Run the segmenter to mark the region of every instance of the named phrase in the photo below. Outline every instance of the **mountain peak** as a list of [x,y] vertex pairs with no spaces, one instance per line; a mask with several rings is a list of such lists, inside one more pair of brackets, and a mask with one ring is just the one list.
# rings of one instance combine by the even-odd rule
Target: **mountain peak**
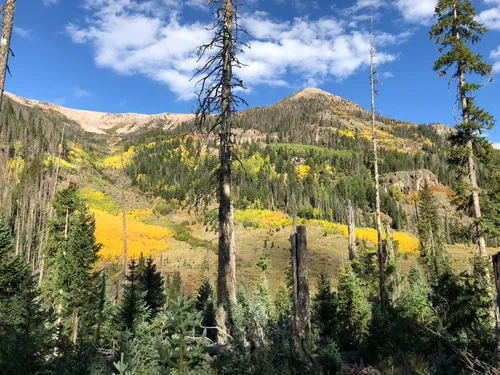
[[319,88],[309,87],[310,88],[305,88],[291,95],[288,99],[299,99],[303,98],[308,99],[318,96],[318,95],[332,97],[336,97],[336,96],[330,93],[320,89]]

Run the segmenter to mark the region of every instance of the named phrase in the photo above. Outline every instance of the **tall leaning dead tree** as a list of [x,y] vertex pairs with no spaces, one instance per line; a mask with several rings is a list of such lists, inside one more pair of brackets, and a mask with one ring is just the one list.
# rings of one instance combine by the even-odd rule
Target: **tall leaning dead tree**
[[234,70],[244,66],[238,57],[246,45],[239,38],[247,33],[238,25],[238,4],[230,0],[210,0],[207,5],[215,7],[215,22],[210,28],[214,33],[213,37],[210,42],[198,48],[197,52],[199,61],[205,59],[204,64],[201,68],[195,71],[195,76],[201,76],[196,85],[198,92],[198,107],[196,111],[196,126],[199,131],[205,131],[209,134],[218,133],[218,146],[220,162],[218,173],[218,191],[219,209],[218,213],[219,231],[217,292],[219,310],[222,306],[230,319],[230,302],[235,293],[235,280],[236,274],[234,232],[234,214],[231,196],[231,172],[233,140],[233,131],[237,117],[235,113],[240,105],[247,105],[246,101],[236,94],[237,89],[244,89],[243,82],[235,76]]
[[370,73],[371,95],[371,111],[372,133],[373,157],[373,176],[375,188],[376,221],[376,225],[378,244],[378,253],[379,275],[381,310],[384,311],[387,298],[385,276],[385,270],[384,249],[382,233],[381,208],[380,189],[380,180],[378,168],[378,158],[377,141],[375,107],[375,100],[376,92],[375,85],[378,83],[376,79],[375,61],[375,51],[373,31],[373,19],[372,17],[370,36]]
[[476,20],[476,10],[470,0],[439,0],[435,11],[436,23],[430,31],[430,37],[434,39],[434,43],[440,45],[439,52],[442,54],[435,63],[433,68],[441,76],[446,75],[451,68],[452,72],[450,82],[457,83],[457,102],[461,110],[461,118],[455,127],[457,131],[451,139],[453,147],[453,159],[450,163],[457,168],[457,176],[466,176],[459,179],[462,183],[457,185],[454,190],[459,194],[462,201],[467,203],[464,208],[467,213],[472,212],[475,226],[474,235],[477,242],[479,256],[487,256],[480,200],[480,190],[477,179],[477,171],[476,158],[484,153],[484,147],[487,142],[484,137],[485,129],[493,129],[494,119],[492,115],[477,105],[475,92],[484,85],[469,81],[469,76],[492,77],[492,66],[483,61],[483,55],[472,52],[471,47],[477,44],[487,29]]
[[10,45],[14,21],[14,15],[16,8],[16,0],[6,0],[5,4],[2,7],[3,18],[2,21],[2,35],[0,41],[0,109],[2,102],[4,89],[6,76],[7,71],[9,70],[8,65],[9,56],[11,55],[11,49]]

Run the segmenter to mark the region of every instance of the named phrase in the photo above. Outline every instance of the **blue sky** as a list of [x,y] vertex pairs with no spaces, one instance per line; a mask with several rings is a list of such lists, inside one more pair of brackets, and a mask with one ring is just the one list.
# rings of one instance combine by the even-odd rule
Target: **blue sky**
[[[212,20],[203,0],[31,0],[18,2],[12,46],[16,56],[9,64],[12,74],[7,81],[6,89],[20,96],[51,102],[74,108],[111,112],[157,113],[162,112],[190,112],[193,107],[194,82],[189,80],[196,65],[194,48],[211,36],[205,28]],[[251,106],[269,105],[302,88],[315,86],[368,107],[370,98],[368,69],[369,33],[369,16],[374,11],[379,78],[384,84],[379,89],[377,108],[383,115],[419,123],[440,122],[453,125],[455,91],[448,88],[448,79],[439,77],[431,69],[438,49],[429,38],[428,33],[436,0],[345,0],[336,2],[317,0],[242,0],[242,23],[251,34],[250,47],[241,58],[249,65],[238,73],[249,89],[243,95]],[[500,78],[500,0],[474,0],[479,19],[491,30],[476,48],[498,71],[495,78]],[[478,95],[478,103],[489,110],[499,120],[498,129],[488,133],[490,141],[500,142],[500,81],[485,85]]]

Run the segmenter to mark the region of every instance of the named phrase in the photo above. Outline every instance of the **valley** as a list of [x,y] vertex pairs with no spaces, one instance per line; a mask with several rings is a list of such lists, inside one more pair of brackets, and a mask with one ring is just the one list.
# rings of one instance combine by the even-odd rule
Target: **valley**
[[[236,234],[238,279],[252,286],[261,280],[256,263],[265,246],[271,265],[269,281],[274,292],[285,282],[284,272],[289,265],[289,238],[296,222],[308,227],[312,281],[323,271],[336,276],[347,259],[347,229],[345,222],[345,199],[350,198],[358,208],[357,234],[359,245],[374,254],[376,247],[376,232],[366,212],[364,197],[370,190],[366,166],[369,159],[369,124],[366,110],[346,100],[316,89],[306,89],[270,107],[251,109],[242,113],[236,140],[242,161],[233,164],[239,186],[236,192]],[[213,164],[208,148],[197,151],[198,136],[182,136],[190,126],[185,115],[115,115],[78,111],[7,95],[18,117],[33,110],[40,120],[57,123],[62,127],[75,129],[74,140],[66,144],[67,156],[62,158],[58,189],[75,183],[96,218],[96,238],[101,245],[99,268],[123,262],[121,201],[127,214],[128,257],[153,256],[165,276],[180,272],[188,292],[193,292],[199,283],[202,265],[208,260],[212,275],[216,276],[216,245],[218,236],[211,221],[216,208],[213,198],[208,197],[206,208],[196,214],[192,200],[194,188],[206,182]],[[424,183],[429,183],[439,201],[442,215],[457,223],[446,182],[450,180],[442,161],[443,135],[452,132],[444,125],[419,126],[379,117],[379,136],[384,158],[394,160],[384,165],[387,204],[385,217],[400,251],[399,261],[403,272],[418,263],[419,256],[414,201]],[[447,247],[456,268],[463,269],[474,252],[474,246],[449,242]],[[348,190],[368,184],[361,191],[345,194],[337,189],[340,183]],[[287,184],[303,194],[288,201]],[[284,151],[293,163],[286,167],[281,156]],[[327,196],[318,195],[323,188],[332,189]],[[147,164],[140,164],[139,157],[147,157]],[[127,172],[126,176],[121,172],[122,160]]]

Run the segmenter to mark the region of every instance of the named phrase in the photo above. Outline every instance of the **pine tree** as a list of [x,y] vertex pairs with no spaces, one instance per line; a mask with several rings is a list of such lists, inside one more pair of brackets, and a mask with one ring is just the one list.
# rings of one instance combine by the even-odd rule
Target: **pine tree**
[[420,193],[420,202],[419,206],[420,218],[418,228],[420,243],[421,260],[425,266],[430,280],[435,284],[446,265],[446,258],[443,235],[437,207],[437,201],[428,184],[425,183]]
[[49,313],[44,310],[41,304],[40,293],[34,276],[21,255],[13,255],[10,231],[4,220],[0,215],[0,341],[1,345],[0,354],[0,367],[3,373],[10,374],[16,374],[27,373],[32,374],[41,372],[46,364],[45,356],[49,354],[52,344],[52,333],[49,328],[51,317]]
[[164,284],[162,275],[157,271],[156,266],[152,257],[148,257],[145,262],[145,266],[141,266],[141,259],[139,262],[137,269],[138,275],[139,289],[145,293],[144,297],[144,301],[153,318],[164,305],[166,301],[166,297],[164,291]]
[[367,339],[369,325],[371,318],[371,307],[365,295],[361,284],[349,264],[340,272],[337,291],[338,295],[338,323],[339,327],[338,334],[338,339],[340,350],[348,350],[357,349]]
[[145,302],[145,292],[142,291],[137,272],[137,264],[134,258],[132,258],[128,266],[128,270],[124,287],[122,300],[118,309],[118,313],[116,319],[121,330],[129,330],[133,332],[138,324],[148,316],[149,312]]
[[[487,30],[484,26],[476,21],[476,12],[471,0],[440,0],[437,5],[435,14],[437,21],[430,31],[430,36],[436,44],[440,45],[439,52],[443,53],[435,63],[433,68],[442,76],[447,74],[448,70],[452,69],[451,79],[457,81],[457,99],[460,104],[462,122],[456,125],[457,133],[451,138],[454,149],[454,158],[452,162],[458,169],[458,180],[463,182],[456,187],[461,196],[461,200],[467,203],[467,211],[472,210],[472,216],[475,220],[475,238],[478,245],[479,255],[486,256],[486,244],[483,231],[481,207],[479,198],[480,192],[477,176],[476,158],[484,154],[484,147],[487,142],[484,138],[484,130],[493,128],[494,120],[492,115],[477,106],[474,92],[481,88],[482,84],[474,83],[467,80],[467,76],[473,75],[482,76],[492,76],[492,66],[484,62],[481,54],[474,53],[470,47],[476,45]],[[468,182],[463,179],[463,175],[468,176]]]
[[168,301],[174,301],[178,299],[179,297],[183,296],[183,281],[179,271],[175,271],[174,274],[173,278],[168,277],[166,286],[167,286],[166,290],[167,290]]
[[[197,295],[196,299],[195,304],[196,309],[203,312],[202,319],[202,327],[215,327],[215,298],[212,283],[209,277],[205,276],[202,281],[197,291]],[[210,340],[215,341],[216,337],[216,330],[212,328],[207,329],[207,336]]]
[[99,295],[98,273],[93,272],[101,245],[96,243],[95,234],[95,220],[82,200],[78,195],[76,186],[71,186],[57,193],[54,200],[54,206],[56,215],[51,225],[51,234],[45,250],[48,276],[44,284],[45,292],[49,294],[66,334],[71,332],[72,340],[75,344],[81,331],[84,338],[90,339],[95,332]]
[[317,282],[317,291],[312,300],[312,312],[311,316],[313,327],[317,330],[321,340],[325,340],[329,338],[333,338],[336,331],[337,309],[337,298],[336,293],[332,291],[331,284],[331,278],[326,273],[322,272],[318,277]]

